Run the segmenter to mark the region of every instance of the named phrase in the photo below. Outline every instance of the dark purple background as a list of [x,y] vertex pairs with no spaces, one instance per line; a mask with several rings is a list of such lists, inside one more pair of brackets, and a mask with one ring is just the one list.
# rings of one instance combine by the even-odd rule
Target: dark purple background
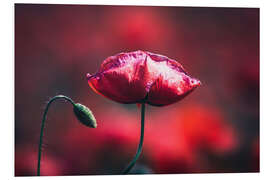
[[95,73],[104,59],[117,53],[138,50],[145,50],[164,55],[179,61],[192,76],[201,80],[202,86],[178,103],[164,107],[147,106],[146,113],[145,141],[142,154],[132,173],[179,173],[210,172],[259,172],[259,8],[215,8],[169,7],[101,6],[15,4],[15,176],[36,174],[38,142],[43,111],[49,98],[59,94],[67,95],[75,101],[86,105],[94,112],[98,125],[98,129],[90,129],[79,124],[72,111],[72,106],[62,101],[54,102],[49,111],[46,125],[41,175],[119,174],[132,158],[135,153],[139,139],[140,123],[140,112],[136,105],[125,105],[116,103],[94,93],[87,84],[86,73]]

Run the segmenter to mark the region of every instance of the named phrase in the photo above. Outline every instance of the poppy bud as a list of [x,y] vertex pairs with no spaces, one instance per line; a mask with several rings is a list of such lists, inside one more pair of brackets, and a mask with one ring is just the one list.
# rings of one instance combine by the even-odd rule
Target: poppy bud
[[74,113],[80,122],[85,125],[92,128],[96,128],[97,126],[96,120],[93,114],[90,109],[83,105],[78,103],[76,103],[75,105],[74,103],[74,107],[73,109]]
[[139,51],[124,53],[120,53],[114,56],[111,56],[104,60],[98,72],[93,75],[87,74],[88,83],[94,91],[112,100],[122,103],[147,103],[154,106],[162,106],[174,103],[182,99],[200,85],[200,81],[189,76],[180,63],[165,56],[145,51]]

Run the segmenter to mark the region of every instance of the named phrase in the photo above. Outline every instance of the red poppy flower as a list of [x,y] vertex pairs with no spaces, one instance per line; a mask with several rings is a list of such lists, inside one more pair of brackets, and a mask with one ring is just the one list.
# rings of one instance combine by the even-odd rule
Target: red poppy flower
[[120,53],[114,56],[111,56],[104,60],[98,72],[94,75],[87,74],[88,82],[91,88],[96,92],[112,100],[122,103],[140,103],[144,102],[156,106],[162,106],[174,103],[180,100],[200,85],[200,81],[189,76],[180,63],[165,56],[144,51],[139,51],[124,53]]

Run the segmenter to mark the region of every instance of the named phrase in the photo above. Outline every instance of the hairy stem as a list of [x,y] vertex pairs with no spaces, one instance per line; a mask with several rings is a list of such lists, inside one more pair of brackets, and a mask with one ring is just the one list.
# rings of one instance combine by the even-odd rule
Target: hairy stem
[[140,140],[136,155],[135,155],[133,159],[128,166],[124,169],[123,174],[128,174],[131,169],[132,169],[140,155],[142,151],[143,142],[144,138],[144,128],[145,112],[145,103],[142,103],[141,110],[141,129]]
[[41,162],[42,144],[43,136],[44,132],[45,122],[47,115],[49,107],[53,101],[57,100],[58,99],[64,99],[71,103],[74,107],[75,104],[72,99],[71,99],[68,97],[62,95],[58,95],[56,96],[51,99],[50,100],[47,105],[44,112],[42,121],[41,126],[40,136],[39,140],[38,157],[37,172],[37,176],[40,176],[40,170],[41,166],[40,162]]

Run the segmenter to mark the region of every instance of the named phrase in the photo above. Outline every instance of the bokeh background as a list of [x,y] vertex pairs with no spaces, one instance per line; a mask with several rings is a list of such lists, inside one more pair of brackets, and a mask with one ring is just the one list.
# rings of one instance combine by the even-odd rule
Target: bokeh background
[[71,97],[74,101],[84,104],[90,108],[96,116],[98,126],[95,130],[82,126],[74,116],[71,105],[60,100],[52,104],[49,111],[45,131],[41,175],[77,175],[120,174],[135,154],[139,139],[140,129],[140,109],[135,105],[125,105],[114,102],[94,93],[87,84],[86,73],[95,73],[104,59],[117,53],[138,50],[144,50],[168,56],[180,62],[191,75],[201,80],[202,86],[178,103],[163,107],[146,106],[145,139],[143,153],[131,173],[176,173],[259,172],[259,8],[159,7],[72,5],[16,4],[15,9],[15,176],[36,175],[38,143],[42,116],[46,103],[51,97],[61,94]]

